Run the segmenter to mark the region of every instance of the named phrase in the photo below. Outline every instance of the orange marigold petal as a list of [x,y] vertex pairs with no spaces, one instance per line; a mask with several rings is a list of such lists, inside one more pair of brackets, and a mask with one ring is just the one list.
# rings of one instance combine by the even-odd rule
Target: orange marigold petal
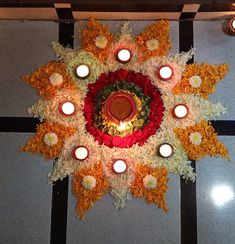
[[[90,52],[98,59],[102,62],[103,62],[107,59],[109,54],[109,50],[112,44],[114,39],[113,34],[109,31],[107,26],[100,23],[99,23],[92,18],[88,21],[86,29],[82,29],[82,40],[83,46],[86,51]],[[98,36],[102,36],[105,40],[106,44],[102,47],[97,46],[96,43],[96,39]]]
[[[225,158],[229,159],[229,156],[227,148],[218,140],[217,135],[214,129],[210,123],[204,120],[199,123],[193,126],[186,127],[185,129],[179,128],[174,129],[175,133],[182,143],[183,146],[187,153],[189,158],[193,160],[198,160],[204,156],[208,155],[211,156],[221,156]],[[195,132],[199,132],[202,136],[201,144],[197,145],[193,144],[190,140],[190,134]]]
[[[93,206],[94,202],[98,200],[105,194],[108,189],[108,183],[103,173],[102,165],[101,163],[97,163],[91,168],[85,168],[75,173],[73,179],[73,193],[77,199],[77,202],[76,211],[79,217],[82,219],[85,217],[85,213]],[[83,188],[82,183],[83,177],[89,175],[93,176],[96,180],[96,186],[91,190],[87,190]]]
[[[63,146],[64,142],[65,139],[70,136],[76,132],[76,129],[56,124],[53,124],[46,122],[43,123],[38,125],[37,128],[37,133],[31,138],[28,141],[22,149],[25,152],[36,153],[40,153],[47,159],[52,159],[56,158],[59,154]],[[56,144],[48,146],[44,141],[44,136],[48,133],[54,133],[57,135],[58,141]]]
[[[66,69],[66,65],[64,63],[55,61],[52,61],[47,64],[40,67],[36,70],[30,75],[25,75],[20,78],[25,81],[31,85],[33,87],[38,90],[39,95],[47,99],[51,99],[56,93],[56,91],[57,91],[64,88],[71,89],[73,90],[77,88],[75,83],[73,82],[72,78]],[[61,75],[63,79],[62,83],[58,85],[52,85],[50,81],[50,77],[53,73],[57,73]]]
[[[151,204],[152,203],[158,205],[158,207],[163,209],[165,211],[169,210],[168,209],[166,205],[165,198],[165,194],[168,188],[167,186],[168,178],[168,173],[166,169],[164,168],[150,168],[149,166],[142,164],[138,164],[137,167],[136,172],[135,179],[131,187],[131,192],[133,196],[138,197],[143,197],[146,199],[147,203]],[[150,190],[146,189],[143,184],[143,180],[145,176],[150,175],[151,175],[155,177],[157,180],[157,185],[154,189]]]
[[[229,69],[229,65],[225,64],[217,65],[209,65],[204,63],[202,64],[191,64],[187,65],[182,76],[182,80],[173,88],[173,93],[176,94],[180,94],[184,93],[188,94],[192,93],[193,94],[197,94],[201,96],[206,99],[208,98],[209,94],[213,93],[215,90],[217,82],[222,79],[225,76]],[[200,76],[202,81],[200,86],[198,87],[193,87],[190,83],[189,81],[192,76]]]
[[[161,20],[151,25],[148,25],[144,31],[136,37],[136,41],[139,48],[143,53],[143,57],[145,60],[155,56],[159,56],[160,57],[166,55],[169,51],[171,46],[169,38],[169,29],[170,31],[169,21],[165,20]],[[158,43],[157,48],[149,49],[147,43],[150,40],[156,40]]]

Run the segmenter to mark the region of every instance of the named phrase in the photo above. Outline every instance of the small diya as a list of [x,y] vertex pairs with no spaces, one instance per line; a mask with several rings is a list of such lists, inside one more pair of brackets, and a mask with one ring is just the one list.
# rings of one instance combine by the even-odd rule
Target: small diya
[[107,118],[111,121],[119,125],[121,121],[122,122],[128,122],[132,120],[136,114],[137,110],[135,101],[133,97],[130,93],[123,91],[118,91],[110,94],[104,104],[103,111]]

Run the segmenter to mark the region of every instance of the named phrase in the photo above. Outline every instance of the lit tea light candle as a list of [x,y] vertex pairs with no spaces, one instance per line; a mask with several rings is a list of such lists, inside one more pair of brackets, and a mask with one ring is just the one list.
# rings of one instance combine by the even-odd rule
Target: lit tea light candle
[[117,57],[117,58],[120,62],[125,63],[129,62],[131,58],[131,52],[127,49],[123,49],[119,51],[118,50]]
[[235,17],[233,17],[227,20],[222,24],[222,28],[225,33],[229,35],[235,35]]
[[63,103],[62,104],[59,110],[63,115],[70,116],[74,114],[75,112],[75,106],[72,102],[68,101],[67,101]]
[[81,64],[77,66],[76,71],[78,77],[82,79],[85,79],[89,76],[90,70],[88,66],[84,64]]
[[166,143],[162,143],[159,147],[158,151],[161,157],[166,158],[167,158],[173,155],[173,148],[170,144]]
[[168,65],[163,65],[159,68],[158,73],[159,80],[160,79],[164,81],[166,81],[170,79],[173,75],[173,69]]
[[235,18],[232,18],[230,22],[230,25],[234,32],[235,30]]
[[89,153],[88,149],[84,146],[77,146],[73,151],[73,155],[75,159],[82,161],[88,158],[89,154]]
[[188,107],[186,105],[182,104],[177,104],[173,109],[173,113],[174,117],[178,119],[182,119],[186,117],[187,117],[188,113]]
[[113,169],[116,174],[120,174],[124,173],[127,169],[127,165],[125,161],[120,159],[116,160],[113,164]]

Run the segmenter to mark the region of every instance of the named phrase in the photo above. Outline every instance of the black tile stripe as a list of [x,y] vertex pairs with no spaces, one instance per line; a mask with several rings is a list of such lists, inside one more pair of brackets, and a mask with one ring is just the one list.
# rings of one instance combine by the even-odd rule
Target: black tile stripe
[[56,11],[59,19],[62,20],[72,20],[73,18],[73,16],[71,8],[56,8]]
[[221,121],[219,120],[214,120],[216,121],[211,121],[211,123],[218,135],[229,136],[235,136],[235,121],[233,120],[230,121],[226,120]]
[[20,132],[25,133],[30,132],[32,133],[36,131],[37,124],[41,123],[40,122],[38,119],[29,117],[0,117],[0,132]]
[[192,21],[195,17],[197,13],[198,12],[182,12],[180,16],[180,20],[188,20]]
[[[29,133],[34,133],[36,130],[37,125],[41,122],[38,119],[30,117],[0,117],[0,132],[13,132],[18,133],[16,132]],[[235,136],[235,120],[213,120],[215,121],[211,121],[212,126],[213,126],[218,134],[218,135],[229,136]]]
[[[190,50],[194,45],[193,38],[193,22],[191,21],[180,21],[179,24],[179,46],[180,52],[186,52]],[[193,63],[194,61],[194,57],[191,57],[193,58],[189,60],[188,63]]]
[[[180,181],[181,201],[181,244],[197,244],[197,217],[196,194],[196,182],[187,182],[181,177]],[[193,37],[193,21],[179,21],[179,40],[180,52],[187,51],[194,46]],[[192,161],[192,167],[196,173],[195,161]],[[193,63],[193,58],[187,63]]]
[[[196,189],[196,181],[194,182],[188,181],[190,182],[186,182],[184,181],[186,180],[181,177],[180,181],[181,193],[181,244],[197,244],[197,220]],[[191,165],[194,170],[195,174],[196,172],[196,163],[195,161],[191,161]]]
[[67,216],[68,196],[68,184],[69,180],[68,175],[67,177],[62,180],[63,181],[60,180],[56,181],[52,187],[52,199],[51,220],[51,226],[50,243],[53,244],[59,244],[57,243],[65,244],[66,242],[67,228]]
[[[69,177],[65,177],[62,181],[59,180],[54,183],[52,190],[52,199],[51,222],[51,237],[50,242],[51,244],[66,243],[67,229],[67,219],[68,197],[68,187]],[[63,22],[59,23],[59,43],[66,47],[68,46],[73,47],[74,25],[74,23],[70,21],[66,21],[68,22]],[[65,12],[65,16],[69,16],[70,9],[67,9],[68,13],[67,15]]]
[[[13,132],[18,133],[16,132],[27,133],[34,133],[36,130],[37,125],[41,122],[38,119],[30,117],[0,117],[0,132]],[[235,120],[214,120],[216,121],[211,121],[212,126],[213,126],[218,134],[218,135],[229,136],[235,136]]]

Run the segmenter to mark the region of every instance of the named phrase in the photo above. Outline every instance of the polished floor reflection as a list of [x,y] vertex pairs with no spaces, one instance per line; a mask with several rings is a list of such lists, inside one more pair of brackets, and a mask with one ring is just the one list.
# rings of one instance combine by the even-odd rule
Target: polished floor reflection
[[234,191],[232,186],[230,185],[223,184],[219,185],[215,185],[211,190],[211,199],[215,206],[221,208],[225,206],[231,201],[234,200]]

